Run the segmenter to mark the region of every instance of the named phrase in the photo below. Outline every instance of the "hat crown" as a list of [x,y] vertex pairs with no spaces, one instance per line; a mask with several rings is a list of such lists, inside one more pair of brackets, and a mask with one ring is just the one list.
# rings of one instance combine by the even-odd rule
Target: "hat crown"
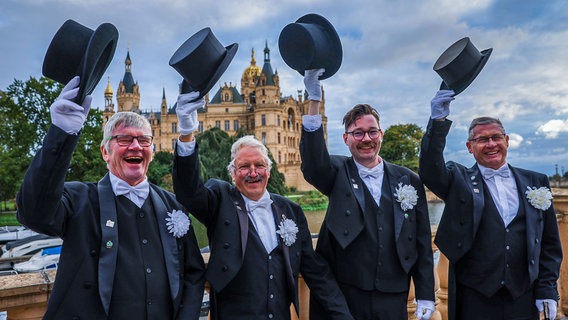
[[181,45],[172,56],[169,63],[184,79],[182,85],[181,92],[200,91],[200,96],[204,96],[210,88],[218,79],[225,70],[236,52],[238,45],[235,43],[225,48],[215,36],[210,28],[206,27],[194,34]]
[[284,62],[290,67],[303,75],[305,70],[325,68],[325,71],[319,79],[325,79],[330,77],[337,72],[341,65],[343,52],[340,39],[336,31],[329,21],[320,15],[314,14],[307,14],[296,21],[285,26],[282,30],[279,37],[279,49]]
[[81,103],[86,95],[91,94],[103,75],[113,58],[118,39],[118,31],[115,26],[109,23],[103,23],[95,31],[73,20],[69,19],[60,27],[54,36],[48,48],[43,61],[42,72],[43,75],[62,84],[66,84],[75,76],[80,76],[80,81],[79,90],[76,98],[76,102]]
[[449,89],[454,90],[456,94],[461,92],[472,83],[486,63],[491,53],[492,48],[485,50],[481,52],[474,46],[469,37],[464,37],[454,43],[444,51],[434,64],[433,68],[443,80],[442,89]]

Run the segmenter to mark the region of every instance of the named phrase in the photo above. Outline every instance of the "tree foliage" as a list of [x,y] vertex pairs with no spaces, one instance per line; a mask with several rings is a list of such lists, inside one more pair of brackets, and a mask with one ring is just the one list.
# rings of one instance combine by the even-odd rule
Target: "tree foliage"
[[[0,142],[0,160],[2,164],[0,168],[0,200],[13,199],[22,182],[25,172],[29,166],[33,157],[38,151],[51,123],[49,107],[57,97],[63,86],[55,81],[43,77],[38,80],[32,77],[27,81],[15,80],[6,90],[0,93]],[[81,134],[80,141],[74,154],[67,178],[69,180],[99,180],[106,171],[106,166],[100,155],[99,146],[102,136],[102,112],[95,110],[91,110]]]
[[165,151],[161,151],[154,154],[153,161],[150,163],[147,175],[149,181],[169,191],[173,192],[173,183],[171,174],[173,161],[173,154]]
[[387,161],[396,164],[406,167],[416,172],[418,171],[420,144],[423,133],[422,129],[417,124],[398,124],[390,127],[385,131],[380,153],[381,157]]

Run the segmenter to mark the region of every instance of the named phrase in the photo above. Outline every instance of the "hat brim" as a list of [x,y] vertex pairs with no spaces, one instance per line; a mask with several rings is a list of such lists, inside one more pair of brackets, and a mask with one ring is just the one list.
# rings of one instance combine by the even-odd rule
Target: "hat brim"
[[[331,52],[327,52],[325,61],[321,61],[322,65],[316,68],[325,68],[324,73],[318,78],[321,80],[326,79],[334,75],[339,69],[341,65],[343,56],[342,45],[339,36],[334,27],[327,19],[317,14],[311,13],[301,17],[294,23],[313,24],[321,26],[329,37],[330,42]],[[299,69],[296,67],[291,66],[291,62],[284,60],[287,64],[297,71],[298,71],[303,77],[306,69],[314,69],[317,67],[306,66],[305,69]]]
[[195,91],[199,91],[199,95],[196,100],[200,99],[206,95],[217,82],[224,73],[228,67],[235,55],[237,51],[238,47],[238,43],[234,43],[226,47],[227,51],[223,60],[215,72],[209,80],[203,87],[197,88],[193,88],[185,79],[182,81],[180,93],[187,93]]
[[74,101],[81,104],[86,96],[92,93],[104,74],[111,62],[115,52],[118,40],[118,31],[115,26],[109,23],[102,23],[93,34],[89,42],[78,71],[80,78],[80,82],[78,94]]
[[493,49],[489,48],[480,52],[482,56],[478,64],[474,70],[470,74],[467,80],[461,84],[457,87],[451,89],[443,80],[440,86],[440,90],[453,90],[456,95],[464,91],[475,79],[481,71],[485,65],[489,58],[491,54]]

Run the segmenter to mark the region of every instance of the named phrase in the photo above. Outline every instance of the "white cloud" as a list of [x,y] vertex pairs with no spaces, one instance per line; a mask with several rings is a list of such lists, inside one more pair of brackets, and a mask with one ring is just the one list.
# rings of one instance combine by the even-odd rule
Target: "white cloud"
[[537,134],[544,134],[547,139],[552,139],[557,138],[560,133],[568,132],[568,119],[564,120],[554,119],[556,120],[551,120],[542,125],[538,127],[537,132]]
[[515,149],[519,147],[522,143],[524,139],[523,138],[521,135],[514,133],[510,133],[509,136],[509,148],[511,149]]

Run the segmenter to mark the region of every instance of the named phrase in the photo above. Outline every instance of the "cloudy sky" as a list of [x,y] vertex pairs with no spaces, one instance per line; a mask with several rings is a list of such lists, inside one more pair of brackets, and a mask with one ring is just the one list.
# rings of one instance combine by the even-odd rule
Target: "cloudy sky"
[[335,27],[341,39],[344,54],[341,68],[334,76],[322,82],[326,91],[326,111],[329,118],[329,148],[332,153],[348,154],[348,149],[343,145],[341,120],[345,112],[357,103],[369,103],[380,111],[383,130],[394,124],[415,123],[425,129],[430,113],[430,101],[439,87],[441,79],[433,70],[433,64],[444,50],[457,40],[467,36],[479,50],[494,48],[489,61],[473,84],[452,102],[450,119],[454,121],[445,152],[446,159],[472,165],[473,159],[466,149],[467,127],[473,117],[485,115],[497,116],[502,120],[510,136],[509,163],[551,175],[568,171],[568,18],[568,3],[564,0],[475,0],[398,0],[284,0],[280,1],[258,0],[137,0],[112,1],[108,0],[2,0],[0,7],[0,89],[4,89],[14,81],[40,77],[45,52],[54,34],[66,19],[72,19],[92,29],[105,22],[114,23],[120,34],[115,56],[105,75],[93,93],[93,108],[104,107],[104,93],[108,78],[115,91],[124,73],[124,60],[129,49],[133,63],[132,74],[140,86],[142,110],[159,110],[163,88],[169,105],[175,102],[180,75],[168,65],[170,57],[185,40],[204,27],[210,27],[224,46],[237,42],[240,50],[219,82],[236,84],[239,91],[242,72],[249,65],[253,48],[258,65],[262,65],[264,46],[268,44],[273,69],[278,71],[283,95],[296,95],[297,90],[303,89],[302,77],[283,62],[278,51],[278,37],[283,27],[308,13],[317,13],[327,18]]

